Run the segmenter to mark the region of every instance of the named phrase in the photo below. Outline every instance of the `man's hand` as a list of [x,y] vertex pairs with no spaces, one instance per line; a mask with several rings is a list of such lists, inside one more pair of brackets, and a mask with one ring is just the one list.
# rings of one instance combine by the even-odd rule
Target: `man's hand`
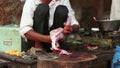
[[66,23],[64,23],[63,34],[67,34],[74,33],[78,32],[80,27],[78,26],[80,25],[66,25]]
[[79,30],[80,26],[78,25],[74,25],[76,24],[72,25],[72,33],[76,33],[80,31]]
[[72,31],[73,30],[71,25],[66,25],[66,23],[64,23],[63,34],[70,34]]

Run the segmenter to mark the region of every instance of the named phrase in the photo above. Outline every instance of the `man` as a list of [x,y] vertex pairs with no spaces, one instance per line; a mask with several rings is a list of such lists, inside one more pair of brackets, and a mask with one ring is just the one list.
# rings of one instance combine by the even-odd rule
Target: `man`
[[[59,27],[62,27],[63,29],[63,33],[65,34],[69,34],[69,33],[77,31],[79,29],[79,25],[76,19],[75,18],[73,9],[71,7],[69,0],[26,0],[25,4],[23,8],[23,10],[20,26],[20,32],[23,38],[27,39],[27,43],[30,49],[33,46],[37,48],[41,48],[39,49],[44,50],[48,52],[50,51],[50,46],[51,48],[50,42],[51,44],[50,34],[49,36],[50,31]],[[68,15],[68,12],[71,17],[71,23],[73,24],[69,25],[66,25],[65,23],[67,19]]]
[[[111,11],[110,16],[110,20],[113,20],[113,22],[111,22],[111,26],[110,29],[116,31],[118,31],[120,26],[120,0],[112,0]],[[113,58],[112,63],[112,67],[110,68],[120,68],[120,65],[116,63],[120,61],[120,44],[117,44],[116,47],[116,51]],[[114,20],[115,20],[115,21],[114,22]]]
[[120,0],[112,0],[111,10],[110,17],[111,22],[109,23],[111,23],[110,28],[110,30],[115,31],[117,31],[119,29],[120,25],[120,3],[119,5],[120,1]]

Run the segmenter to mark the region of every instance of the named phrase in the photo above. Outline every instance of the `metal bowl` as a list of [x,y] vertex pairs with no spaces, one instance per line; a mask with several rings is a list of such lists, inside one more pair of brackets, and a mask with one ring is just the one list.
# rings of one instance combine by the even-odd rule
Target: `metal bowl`
[[102,31],[118,31],[118,30],[120,26],[120,20],[98,20],[96,21],[101,32]]

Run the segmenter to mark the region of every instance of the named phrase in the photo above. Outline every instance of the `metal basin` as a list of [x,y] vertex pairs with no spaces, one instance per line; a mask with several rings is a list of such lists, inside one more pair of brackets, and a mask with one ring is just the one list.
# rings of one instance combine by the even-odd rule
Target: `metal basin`
[[96,21],[101,32],[102,31],[117,31],[119,29],[120,25],[120,20],[98,20]]

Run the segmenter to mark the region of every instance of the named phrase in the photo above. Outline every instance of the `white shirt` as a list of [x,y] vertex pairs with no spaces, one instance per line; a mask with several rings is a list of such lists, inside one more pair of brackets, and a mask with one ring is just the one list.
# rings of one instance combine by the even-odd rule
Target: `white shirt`
[[[25,37],[24,34],[28,32],[28,31],[32,29],[33,23],[33,18],[34,12],[37,6],[41,3],[43,3],[39,0],[26,0],[25,4],[24,5],[21,19],[20,26],[20,34],[24,37]],[[69,12],[69,14],[71,17],[71,25],[75,24],[79,24],[77,20],[75,18],[73,9],[71,7],[69,0],[52,0],[49,4],[50,10],[50,14],[49,25],[47,26],[51,27],[53,23],[54,15],[53,17],[54,13],[54,12],[56,8],[56,6],[60,5],[64,5],[68,8]]]
[[120,20],[120,0],[112,0],[111,11],[110,16],[110,20]]

